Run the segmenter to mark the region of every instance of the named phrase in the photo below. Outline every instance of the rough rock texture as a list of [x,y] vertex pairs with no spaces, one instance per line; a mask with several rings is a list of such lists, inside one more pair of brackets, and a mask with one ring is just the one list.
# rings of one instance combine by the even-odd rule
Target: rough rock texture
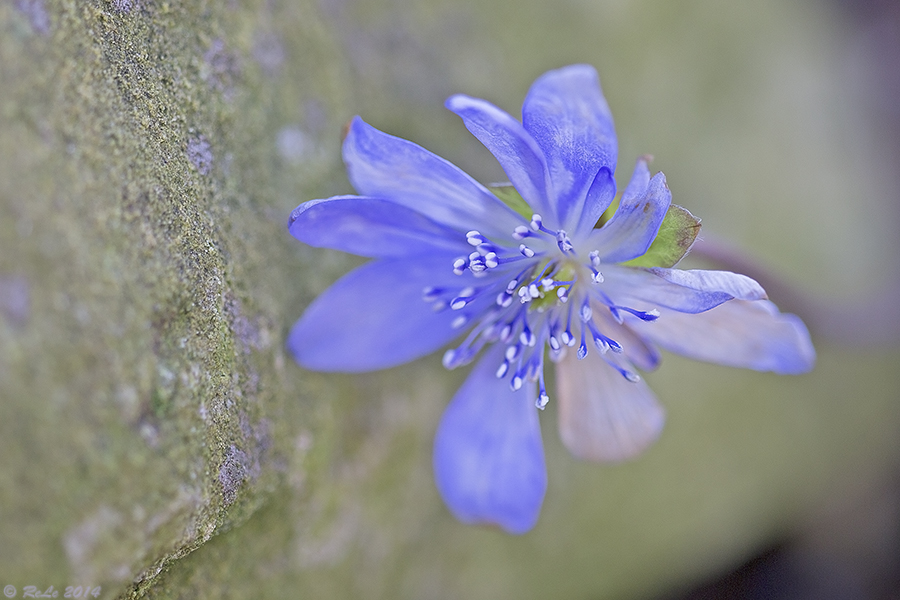
[[622,467],[597,467],[572,461],[558,444],[552,406],[542,415],[551,483],[541,521],[533,533],[520,538],[456,524],[442,506],[430,480],[430,443],[440,411],[465,373],[444,373],[435,356],[385,373],[347,377],[302,372],[282,350],[286,331],[307,303],[355,260],[302,247],[285,234],[285,218],[298,201],[348,192],[338,154],[340,125],[358,111],[380,128],[417,140],[489,182],[503,176],[439,103],[452,91],[485,96],[514,112],[529,82],[544,69],[579,60],[597,64],[621,134],[622,177],[638,154],[653,151],[678,200],[704,219],[704,225],[764,258],[803,291],[851,297],[876,287],[898,253],[881,193],[890,186],[860,123],[834,57],[842,43],[826,17],[805,6],[773,1],[722,10],[721,3],[474,2],[258,0],[184,3],[161,0],[15,0],[0,4],[0,586],[101,586],[103,598],[448,598],[627,597],[658,592],[728,564],[793,527],[829,497],[878,479],[896,461],[900,382],[896,350],[849,350],[838,342],[819,338],[820,366],[812,376],[782,378],[691,363],[671,356],[651,382],[670,412],[664,438],[645,457]]

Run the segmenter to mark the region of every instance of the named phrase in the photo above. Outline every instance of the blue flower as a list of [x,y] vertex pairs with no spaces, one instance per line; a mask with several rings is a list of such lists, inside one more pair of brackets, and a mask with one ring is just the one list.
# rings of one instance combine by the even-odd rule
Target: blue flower
[[289,334],[288,347],[301,366],[320,371],[357,372],[388,368],[420,357],[463,337],[444,357],[444,366],[454,368],[481,358],[442,416],[433,446],[436,486],[451,511],[463,522],[495,524],[512,533],[523,533],[535,525],[548,484],[537,412],[551,399],[545,384],[545,358],[555,362],[560,435],[574,456],[595,461],[622,461],[640,453],[660,435],[665,413],[637,372],[657,367],[661,348],[700,360],[785,374],[802,373],[812,368],[816,356],[804,324],[794,315],[780,314],[754,279],[727,272],[672,269],[695,240],[700,221],[674,204],[662,173],[651,176],[646,159],[639,159],[630,181],[617,201],[614,177],[618,148],[612,118],[593,67],[578,64],[546,73],[533,84],[524,102],[521,123],[488,102],[456,94],[445,104],[494,155],[509,178],[510,185],[486,188],[450,163],[412,143],[378,131],[355,117],[342,146],[349,177],[359,194],[306,202],[292,212],[289,231],[308,245],[339,250],[375,259],[344,276],[313,302]]

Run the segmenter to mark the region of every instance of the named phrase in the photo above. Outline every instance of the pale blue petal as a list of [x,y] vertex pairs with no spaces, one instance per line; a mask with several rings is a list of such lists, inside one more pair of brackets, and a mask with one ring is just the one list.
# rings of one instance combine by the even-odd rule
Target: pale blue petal
[[534,82],[523,103],[523,124],[542,150],[549,171],[552,190],[551,201],[555,206],[563,227],[570,229],[576,225],[583,211],[587,192],[599,170],[605,166],[611,173],[615,171],[617,155],[617,142],[611,112],[601,90],[596,70],[588,65],[573,65],[545,73]]
[[609,265],[601,268],[605,281],[591,289],[604,294],[620,306],[626,306],[637,310],[646,311],[659,307],[667,307],[681,312],[696,313],[706,311],[734,297],[725,291],[698,289],[671,282],[648,269],[620,267]]
[[647,270],[665,280],[683,287],[710,292],[723,292],[734,298],[744,300],[757,300],[767,298],[765,291],[758,282],[746,276],[726,271],[704,270],[685,270],[654,267]]
[[671,193],[668,188],[663,173],[657,173],[642,191],[634,195],[636,180],[642,180],[647,169],[646,164],[643,160],[639,160],[631,183],[623,195],[619,206],[612,218],[602,228],[591,233],[588,243],[590,248],[599,252],[600,259],[604,262],[617,263],[627,261],[645,254],[656,237],[671,202]]
[[[660,436],[665,420],[665,412],[643,380],[630,381],[608,364],[598,352],[589,349],[588,355],[580,361],[573,351],[557,364],[558,424],[562,442],[576,458],[601,462],[617,462],[633,458],[642,452]],[[607,352],[606,357],[619,362],[620,367],[633,371],[627,362],[613,352]]]
[[506,236],[517,226],[523,224],[523,219],[499,200],[496,196],[452,164],[411,142],[381,132],[355,116],[343,144],[343,154],[350,180],[360,194],[392,201],[416,211],[436,222],[460,230],[464,235],[468,230],[476,229],[487,235]]
[[460,94],[450,97],[445,104],[447,108],[462,118],[467,129],[494,155],[507,175],[510,181],[525,201],[551,225],[556,225],[556,214],[548,199],[547,169],[542,152],[535,141],[518,121],[505,112],[488,102]]
[[498,525],[509,533],[520,534],[530,530],[537,521],[547,485],[546,469],[537,413],[534,403],[536,394],[532,383],[515,392],[510,390],[508,379],[497,379],[494,372],[503,359],[503,346],[497,345],[482,358],[445,411],[436,433],[434,445],[434,469],[437,488],[452,513],[464,523]]
[[576,238],[581,239],[592,231],[605,210],[609,207],[616,194],[616,185],[614,177],[610,170],[604,167],[599,170],[588,192],[582,213],[576,229]]
[[355,196],[340,196],[327,199],[309,201],[296,208],[290,216],[289,231],[296,238],[312,246],[334,249],[368,257],[407,257],[438,252],[443,253],[468,254],[471,249],[462,233],[438,224],[417,212],[396,203],[381,199]]
[[376,260],[351,271],[316,298],[290,332],[287,345],[299,364],[309,369],[323,371],[360,372],[392,367],[420,357],[441,347],[460,334],[460,330],[450,327],[453,320],[463,314],[477,315],[494,303],[494,295],[485,295],[460,311],[446,309],[436,313],[431,302],[423,301],[423,289],[428,286],[452,286],[457,290],[465,286],[484,285],[484,280],[476,280],[468,272],[460,276],[453,275],[451,267],[453,255],[417,260],[393,259]]
[[699,314],[686,314],[663,309],[658,320],[649,323],[634,319],[630,324],[635,331],[668,350],[695,359],[736,367],[786,374],[798,374],[807,372],[813,368],[816,355],[806,327],[796,315],[780,313],[773,303],[766,300],[751,301],[731,300],[709,311]]
[[650,183],[651,177],[648,162],[648,157],[644,156],[638,158],[631,178],[623,193],[622,200],[624,201],[643,196]]

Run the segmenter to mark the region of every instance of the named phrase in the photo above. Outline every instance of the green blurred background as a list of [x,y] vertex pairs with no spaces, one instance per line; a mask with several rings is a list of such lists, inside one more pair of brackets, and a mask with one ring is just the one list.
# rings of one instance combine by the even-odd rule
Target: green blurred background
[[[900,151],[900,13],[892,2],[620,0],[239,0],[181,3],[158,0],[14,0],[0,4],[0,585],[48,587],[101,586],[101,597],[198,598],[894,598],[900,591],[900,318],[900,209],[897,192]],[[760,277],[776,302],[807,320],[820,355],[815,372],[799,377],[780,377],[691,362],[670,354],[648,379],[670,415],[662,438],[646,455],[622,466],[597,466],[572,460],[557,439],[553,405],[541,415],[551,483],[536,530],[520,538],[458,524],[443,507],[431,481],[431,440],[440,413],[466,373],[443,371],[437,355],[385,372],[347,377],[304,372],[283,351],[284,336],[308,303],[359,259],[303,247],[286,235],[285,219],[300,201],[351,192],[340,162],[340,128],[355,113],[385,131],[416,141],[485,182],[505,179],[495,162],[442,103],[453,92],[486,98],[514,114],[534,77],[574,61],[594,64],[617,122],[621,185],[638,155],[652,153],[678,202],[702,218],[708,251],[691,254],[692,265],[726,265]]]

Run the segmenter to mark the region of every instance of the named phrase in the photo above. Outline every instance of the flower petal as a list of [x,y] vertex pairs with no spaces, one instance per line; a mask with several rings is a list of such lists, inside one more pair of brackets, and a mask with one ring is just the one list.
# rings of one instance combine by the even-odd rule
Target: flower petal
[[487,101],[459,94],[451,97],[446,101],[445,106],[460,117],[469,131],[494,155],[507,175],[510,181],[533,210],[548,219],[556,219],[556,214],[548,200],[547,169],[543,154],[535,141],[519,122],[508,114]]
[[806,327],[796,315],[780,313],[774,304],[766,300],[751,301],[731,300],[709,311],[698,314],[686,314],[663,309],[660,318],[649,324],[635,319],[630,324],[635,331],[667,350],[692,358],[725,365],[784,374],[798,374],[807,372],[813,368],[816,355]]
[[563,443],[574,456],[581,459],[604,462],[618,462],[637,456],[659,437],[665,420],[665,412],[643,379],[633,383],[606,363],[598,352],[591,352],[580,362],[572,352],[557,364],[557,374],[559,429]]
[[648,271],[665,280],[683,287],[701,291],[725,293],[736,299],[747,300],[767,299],[766,293],[759,283],[747,276],[726,271],[706,270],[687,270],[660,268],[649,268]]
[[300,205],[292,212],[289,222],[289,232],[296,238],[312,246],[339,250],[366,257],[402,257],[438,251],[445,253],[468,254],[469,248],[463,235],[454,230],[438,224],[407,207],[382,199],[355,196],[338,196],[327,199],[310,201]]
[[497,345],[483,357],[445,410],[435,436],[434,449],[434,469],[437,488],[452,513],[462,522],[496,524],[511,533],[520,534],[530,530],[536,524],[547,485],[547,475],[535,401],[534,384],[517,391],[511,391],[507,380],[495,377],[496,368],[503,360],[503,346]]
[[323,371],[358,372],[387,368],[407,362],[436,350],[457,336],[461,330],[452,328],[451,323],[462,315],[477,315],[494,302],[494,296],[478,298],[461,311],[445,309],[436,313],[431,302],[423,301],[423,289],[429,286],[445,286],[454,289],[482,284],[467,272],[461,276],[452,275],[452,255],[417,260],[383,259],[368,263],[343,276],[313,302],[291,330],[287,345],[297,361],[308,369]]
[[507,235],[524,221],[484,187],[452,164],[411,142],[381,132],[355,116],[343,144],[343,155],[351,182],[361,195],[385,199],[410,208],[437,222],[464,232],[477,228],[487,235]]
[[546,73],[537,79],[531,87],[523,104],[523,126],[535,140],[545,156],[552,186],[551,201],[555,206],[562,228],[573,228],[583,212],[587,192],[599,170],[604,167],[614,173],[617,157],[617,141],[611,112],[601,90],[596,70],[588,65],[573,65]]
[[[699,284],[704,280],[701,276],[690,277],[690,275],[682,277],[676,282],[670,281],[656,271],[670,271],[666,269],[650,269],[610,266],[601,267],[605,281],[597,287],[597,292],[603,292],[618,305],[645,311],[660,307],[667,307],[681,312],[696,313],[708,310],[733,298],[733,294],[714,288],[706,289]],[[739,278],[744,277],[728,273]]]
[[600,218],[612,202],[616,194],[616,184],[612,172],[604,166],[598,172],[588,191],[583,210],[575,230],[575,239],[582,239],[591,233]]
[[589,240],[590,247],[599,252],[600,259],[604,262],[617,263],[626,261],[642,255],[648,250],[657,234],[671,203],[671,193],[668,188],[663,173],[658,173],[648,182],[646,187],[636,193],[635,181],[642,181],[649,173],[645,160],[639,160],[630,184],[623,195],[619,206],[610,221],[602,228],[591,233]]

